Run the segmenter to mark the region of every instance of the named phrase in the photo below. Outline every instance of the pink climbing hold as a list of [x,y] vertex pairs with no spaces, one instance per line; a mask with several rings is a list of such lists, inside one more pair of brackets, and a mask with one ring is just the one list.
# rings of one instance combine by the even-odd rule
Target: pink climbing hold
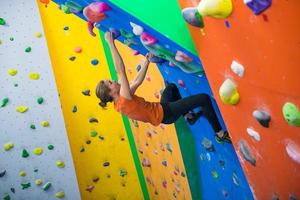
[[180,79],[179,81],[178,79],[178,83],[181,87],[185,87],[185,85],[184,81]]
[[300,146],[293,141],[289,139],[287,139],[286,142],[286,150],[288,154],[293,160],[299,164],[300,164]]
[[147,74],[146,79],[147,81],[151,81],[150,75],[149,77]]
[[140,52],[136,50],[134,50],[133,52],[133,56],[134,54],[135,56],[140,54]]
[[142,166],[147,167],[151,167],[151,165],[150,160],[146,158],[145,160],[145,157],[142,161]]
[[160,127],[163,131],[165,129],[165,125],[161,124]]
[[80,47],[75,47],[74,50],[74,52],[79,53],[83,52],[82,51],[82,48]]
[[148,46],[151,46],[155,44],[156,42],[157,44],[157,39],[145,32],[143,32],[141,36],[141,39],[144,44]]
[[192,62],[193,60],[194,59],[190,57],[181,51],[177,51],[176,53],[175,60],[179,61],[180,62]]
[[162,186],[165,188],[167,188],[167,181],[165,179],[162,183]]

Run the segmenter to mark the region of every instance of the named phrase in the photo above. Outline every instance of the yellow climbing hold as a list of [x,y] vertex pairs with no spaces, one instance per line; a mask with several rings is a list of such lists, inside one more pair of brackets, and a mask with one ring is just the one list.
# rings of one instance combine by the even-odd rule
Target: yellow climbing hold
[[39,32],[36,32],[35,35],[38,39],[39,38],[43,35]]
[[57,198],[64,198],[65,197],[65,193],[62,191],[57,192],[55,195]]
[[232,1],[230,0],[201,0],[197,8],[198,12],[203,16],[208,16],[216,18],[225,18],[229,16],[232,12]]
[[23,170],[19,172],[19,176],[25,177],[27,175],[25,171]]
[[29,76],[30,79],[34,80],[38,80],[40,76],[38,73],[30,73]]
[[26,112],[28,109],[28,107],[26,106],[18,106],[16,109],[17,112],[22,113]]
[[42,121],[41,124],[43,127],[48,127],[49,126],[49,122],[47,121]]
[[18,72],[16,69],[12,68],[8,70],[8,74],[12,76],[15,76]]
[[35,183],[37,186],[42,185],[43,181],[41,179],[37,179],[36,178]]
[[235,84],[231,79],[226,79],[223,83],[219,90],[219,94],[223,103],[228,104],[234,105],[238,103],[240,98],[240,97]]
[[59,160],[57,160],[56,163],[57,167],[62,168],[66,167],[65,166],[65,163],[63,161]]
[[7,142],[9,143],[4,144],[4,150],[7,151],[8,151],[14,147],[14,144],[11,142]]
[[43,149],[44,148],[38,147],[34,149],[33,152],[35,155],[41,155],[43,153]]

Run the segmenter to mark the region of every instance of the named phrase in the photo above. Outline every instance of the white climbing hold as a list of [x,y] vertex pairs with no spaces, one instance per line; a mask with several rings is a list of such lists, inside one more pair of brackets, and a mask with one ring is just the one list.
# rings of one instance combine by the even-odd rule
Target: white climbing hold
[[286,142],[286,149],[287,153],[293,160],[299,164],[300,164],[300,146],[293,141],[289,139],[287,139]]
[[243,77],[244,73],[244,69],[243,65],[242,65],[239,63],[235,61],[232,61],[231,68],[232,71],[240,77]]
[[132,22],[130,22],[130,24],[133,29],[133,33],[136,35],[141,35],[144,31],[143,27],[140,26]]
[[260,141],[261,137],[260,139],[260,134],[251,128],[247,128],[247,133],[257,141]]

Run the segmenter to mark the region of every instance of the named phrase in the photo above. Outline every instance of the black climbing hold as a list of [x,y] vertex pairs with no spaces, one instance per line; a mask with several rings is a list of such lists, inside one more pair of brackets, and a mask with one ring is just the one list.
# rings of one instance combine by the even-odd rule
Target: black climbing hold
[[99,181],[101,179],[98,177],[94,177],[92,181],[95,183]]
[[82,91],[82,94],[86,96],[90,96],[90,90],[86,90]]
[[103,165],[105,167],[107,167],[111,164],[108,162],[104,162]]
[[64,30],[69,30],[69,28],[70,27],[66,26],[65,25]]
[[101,140],[104,140],[104,137],[100,135],[97,137]]
[[80,148],[80,152],[84,152],[85,150],[85,149],[82,145]]
[[38,172],[38,171],[37,167],[35,170],[34,168],[34,172]]
[[266,112],[261,110],[255,110],[252,114],[256,119],[262,126],[267,128],[269,127],[269,123],[271,119],[270,115]]
[[6,170],[2,171],[4,172],[0,172],[0,179],[2,176],[3,178],[6,173]]
[[184,172],[181,172],[181,176],[184,177],[186,176]]
[[219,165],[223,168],[225,165],[225,161],[223,160],[219,160]]
[[239,148],[242,154],[245,159],[246,160],[254,166],[256,165],[256,161],[250,150],[250,149],[246,141],[242,139],[237,143],[239,144]]
[[14,193],[15,193],[15,188],[10,188],[11,192]]
[[71,61],[73,61],[77,58],[74,56],[70,56],[69,59]]
[[91,142],[91,140],[86,140],[86,144],[90,144]]
[[91,123],[98,123],[99,122],[96,118],[92,117],[89,119],[90,124]]
[[78,106],[74,105],[72,112],[75,113],[77,112],[77,107]]

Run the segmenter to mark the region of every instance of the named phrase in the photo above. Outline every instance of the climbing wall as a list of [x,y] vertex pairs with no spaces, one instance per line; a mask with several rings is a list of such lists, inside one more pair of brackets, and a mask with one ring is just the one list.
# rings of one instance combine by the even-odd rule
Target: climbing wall
[[[300,177],[300,148],[299,125],[300,115],[299,111],[300,103],[299,66],[300,60],[299,41],[300,29],[298,25],[298,16],[300,5],[299,1],[294,0],[286,1],[273,1],[271,6],[257,15],[242,1],[232,0],[233,12],[229,17],[222,19],[213,18],[223,12],[222,6],[217,6],[209,10],[207,8],[207,1],[201,0],[201,6],[209,16],[203,17],[204,25],[202,29],[188,25],[192,36],[223,117],[228,128],[243,168],[256,199],[300,199],[299,189]],[[236,105],[224,104],[219,95],[219,90],[225,79],[230,79],[231,83],[227,81],[230,93],[235,95],[239,92],[240,100]],[[198,7],[199,0],[183,1],[179,0],[180,8]],[[263,7],[272,1],[253,1],[256,6],[252,6],[256,12],[258,8]],[[295,106],[282,107],[288,102],[292,102]],[[283,109],[290,122],[286,121],[283,115]],[[260,2],[267,3],[259,6]],[[235,101],[236,96],[230,100]],[[236,61],[233,66],[231,61]],[[235,69],[236,74],[230,69]]]
[[62,113],[59,100],[47,46],[37,5],[35,1],[15,0],[17,1],[0,1],[0,18],[1,23],[0,28],[0,57],[1,61],[0,72],[0,143],[1,147],[0,152],[0,198],[5,200],[14,199],[51,199],[62,198],[72,200],[78,200],[80,197],[75,173]]
[[[71,148],[82,199],[147,199],[147,190],[143,193],[143,187],[137,172],[124,125],[121,116],[113,110],[110,105],[105,111],[98,105],[99,101],[95,95],[95,88],[99,80],[111,78],[105,54],[99,34],[97,37],[91,37],[86,30],[86,25],[84,21],[72,14],[68,15],[63,13],[55,3],[51,2],[47,7],[40,3],[39,6],[45,31],[52,63],[58,88]],[[143,178],[141,173],[139,176]]]

